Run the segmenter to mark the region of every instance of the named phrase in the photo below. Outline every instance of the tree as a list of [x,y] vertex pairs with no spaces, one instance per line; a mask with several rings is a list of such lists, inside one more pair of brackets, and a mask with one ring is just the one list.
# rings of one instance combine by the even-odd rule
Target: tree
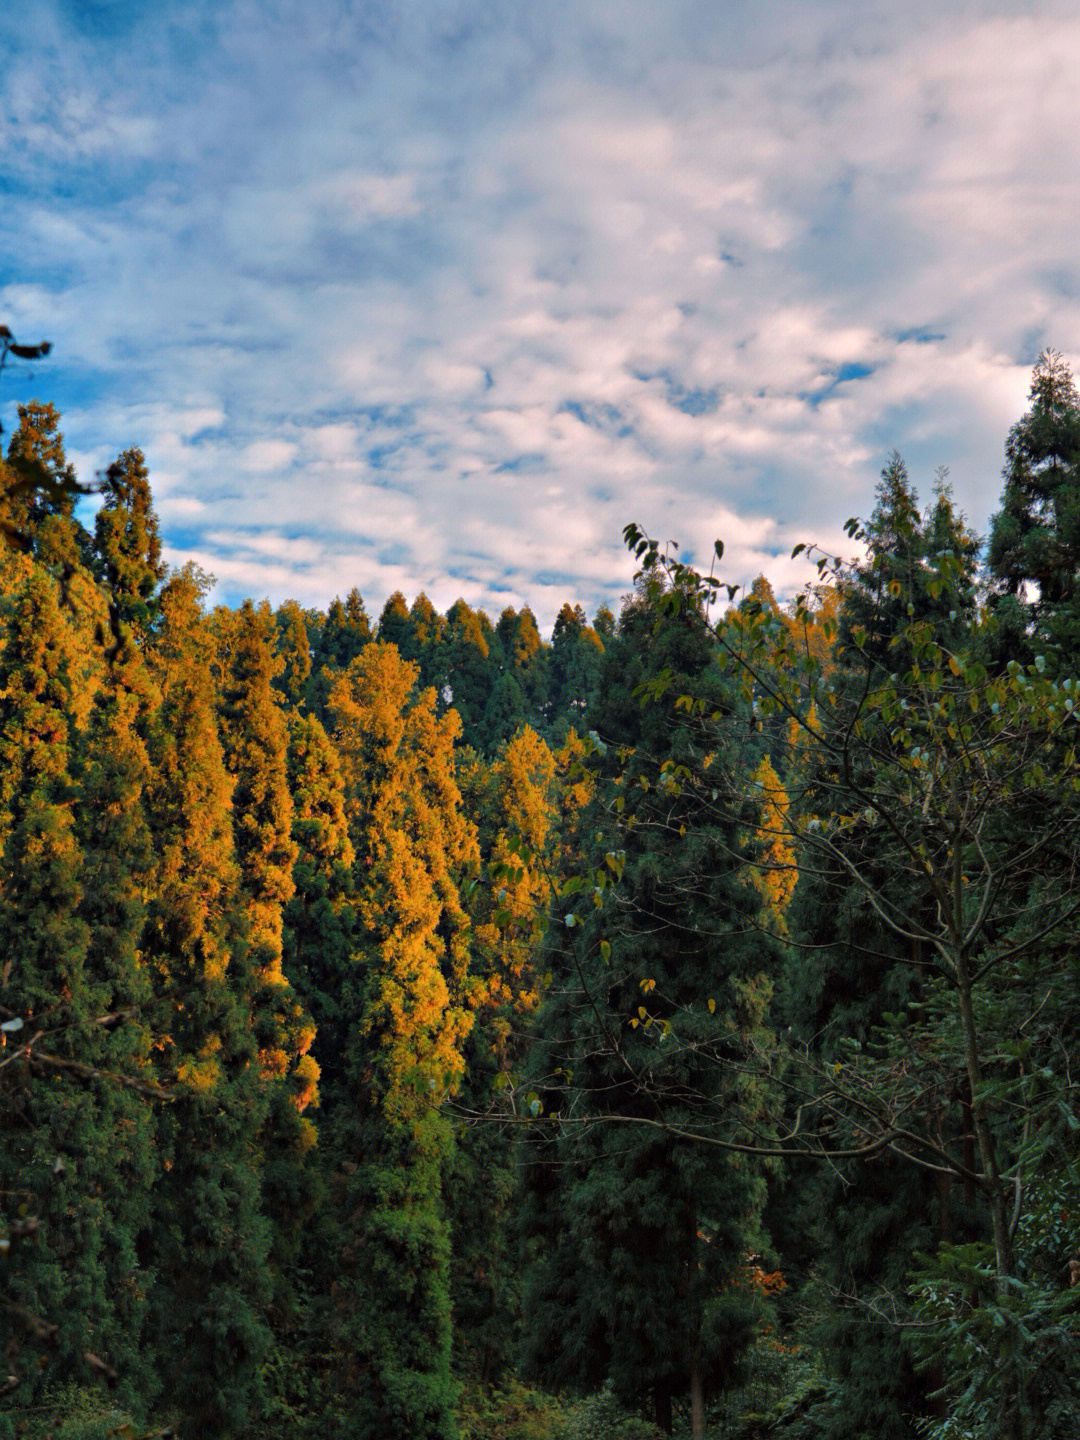
[[225,763],[233,778],[233,829],[240,882],[239,895],[246,922],[245,945],[251,985],[248,1000],[268,1112],[261,1140],[263,1200],[272,1235],[272,1261],[279,1318],[292,1305],[289,1272],[298,1252],[301,1225],[312,1202],[309,1154],[316,1141],[315,1127],[303,1112],[317,1101],[319,1068],[309,1053],[316,1029],[283,969],[283,909],[294,893],[293,869],[299,849],[292,835],[293,807],[287,775],[287,725],[273,684],[284,666],[273,650],[277,624],[267,604],[257,607],[247,600],[236,612],[218,611],[214,615],[223,679],[219,710]]
[[451,1134],[439,1106],[461,1081],[462,1045],[471,1021],[464,1000],[468,923],[454,875],[476,858],[474,832],[461,813],[452,753],[460,725],[454,712],[438,717],[433,690],[414,693],[417,670],[385,642],[369,645],[337,680],[329,698],[335,738],[347,781],[351,839],[355,851],[357,947],[342,1002],[346,1049],[341,1061],[350,1098],[333,1123],[334,1143],[344,1174],[339,1193],[346,1240],[336,1286],[342,1387],[349,1397],[349,1434],[374,1437],[392,1433],[442,1440],[455,1434],[450,1356],[449,1243],[442,1197],[442,1171],[451,1153]]
[[276,649],[282,661],[283,672],[277,679],[277,687],[287,703],[295,708],[302,706],[305,700],[312,669],[311,649],[304,612],[295,600],[286,600],[276,613],[278,631]]
[[268,1113],[252,1013],[256,977],[249,959],[232,820],[233,780],[226,766],[216,715],[218,696],[210,664],[216,648],[201,605],[207,580],[191,566],[170,577],[160,596],[161,623],[149,653],[163,702],[152,735],[153,780],[146,798],[159,865],[143,945],[155,981],[156,1027],[163,1037],[159,1074],[175,1098],[163,1114],[158,1143],[161,1160],[154,1245],[160,1279],[154,1304],[171,1394],[182,1397],[185,1435],[230,1437],[239,1434],[262,1402],[262,1367],[271,1343],[263,1312],[270,1296],[269,1231],[262,1212],[260,1140]]
[[82,914],[83,853],[72,815],[81,736],[71,688],[79,640],[60,608],[55,580],[35,566],[15,596],[0,662],[0,758],[0,831],[3,841],[3,884],[0,890],[0,1013],[22,1039],[0,1094],[5,1142],[0,1151],[1,1224],[4,1238],[33,1233],[36,1243],[17,1247],[14,1271],[5,1287],[4,1308],[13,1327],[53,1339],[52,1352],[24,1376],[15,1368],[19,1399],[25,1402],[59,1374],[89,1376],[84,1351],[92,1352],[111,1316],[101,1282],[101,1235],[95,1232],[93,1210],[78,1194],[80,1167],[98,1178],[96,1124],[101,1118],[101,1089],[84,1085],[74,1070],[84,1058],[83,1046],[100,1055],[94,1021],[109,1009],[100,980],[89,972],[90,931]]
[[[460,1120],[449,1189],[453,1227],[452,1269],[456,1351],[460,1370],[484,1386],[500,1380],[511,1363],[520,1316],[520,1262],[515,1241],[516,1157],[506,1135],[482,1118],[519,1076],[528,1047],[529,1027],[545,989],[541,963],[544,937],[536,918],[547,910],[550,898],[549,872],[559,840],[559,784],[556,759],[540,736],[525,726],[489,762],[467,752],[459,759],[458,774],[466,812],[476,820],[482,864],[501,873],[498,888],[471,880],[469,900],[472,923],[468,994],[474,1018],[465,1046],[465,1074],[451,1111]],[[514,856],[524,848],[533,862],[522,868]]]
[[1037,586],[1040,603],[1053,606],[1073,598],[1080,561],[1080,401],[1069,368],[1060,353],[1048,349],[1041,354],[1033,372],[1029,394],[1031,410],[1009,431],[1001,508],[993,520],[989,548],[989,566],[992,574],[1014,595],[1027,583]]
[[597,632],[587,624],[585,613],[580,606],[571,606],[567,603],[563,605],[555,621],[550,652],[547,707],[549,725],[579,728],[596,692],[604,646]]
[[103,502],[96,515],[94,553],[102,578],[111,596],[120,623],[130,626],[138,639],[146,641],[156,616],[156,594],[165,574],[157,516],[154,510],[146,465],[141,450],[129,449],[108,467],[102,484]]
[[[890,1154],[972,1190],[969,1247],[941,1245],[929,1284],[937,1304],[948,1294],[952,1307],[934,1313],[938,1345],[957,1335],[986,1345],[975,1388],[992,1396],[993,1433],[1016,1440],[1047,1420],[1048,1410],[1029,1382],[1024,1344],[1046,1353],[1061,1342],[1060,1313],[1043,1286],[1028,1283],[1015,1246],[1017,1227],[1038,1194],[1029,1179],[1044,1148],[1073,1112],[1069,1082],[1052,1048],[1017,1045],[1056,989],[1053,955],[1066,954],[1080,896],[1075,887],[1075,813],[1080,782],[1073,740],[1075,682],[1049,680],[1043,661],[991,671],[983,661],[993,617],[970,610],[964,561],[953,551],[943,551],[920,579],[941,614],[923,615],[897,579],[885,591],[907,611],[891,642],[872,624],[853,625],[845,659],[851,679],[841,686],[800,661],[783,631],[758,614],[736,632],[718,631],[718,649],[765,715],[779,711],[796,723],[818,755],[813,806],[798,805],[800,872],[810,866],[844,875],[922,978],[916,1005],[882,1017],[884,1030],[869,1043],[850,1036],[845,1059],[834,1061],[830,1080],[819,1066],[813,1102],[805,1101],[784,1145],[839,1158]],[[674,591],[700,602],[716,583],[661,555],[659,547],[631,526],[627,537],[649,568],[671,576]],[[966,1082],[970,1143],[941,1123],[935,1096],[957,1071]],[[852,841],[873,836],[874,866],[861,865]],[[970,1420],[969,1399],[958,1394],[954,1417]],[[820,568],[847,585],[847,576],[823,556]],[[1019,815],[1037,817],[1037,826],[1017,829]]]
[[[747,752],[725,736],[705,752],[697,744],[695,713],[674,704],[680,686],[708,711],[729,706],[703,610],[691,604],[674,616],[643,588],[622,613],[618,636],[607,654],[594,719],[603,743],[592,802],[583,809],[578,837],[586,869],[563,886],[551,943],[552,989],[540,1017],[534,1085],[550,1108],[547,1128],[531,1166],[529,1221],[544,1244],[525,1299],[530,1366],[551,1383],[593,1388],[608,1378],[627,1402],[651,1397],[658,1426],[671,1431],[673,1398],[690,1394],[693,1435],[703,1435],[705,1397],[733,1383],[753,1331],[753,1301],[738,1281],[749,1254],[762,1246],[763,1171],[738,1150],[762,1124],[767,1086],[742,1074],[737,1062],[771,1050],[766,1017],[779,952],[765,928],[756,924],[762,899],[748,871],[757,829]],[[686,1140],[720,1118],[732,1149],[720,1155]],[[665,703],[625,706],[627,691],[647,689],[664,676],[674,688]]]

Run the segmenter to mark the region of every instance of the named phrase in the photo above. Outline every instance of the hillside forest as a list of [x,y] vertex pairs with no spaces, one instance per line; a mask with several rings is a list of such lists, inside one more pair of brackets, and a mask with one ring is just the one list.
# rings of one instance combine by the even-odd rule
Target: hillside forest
[[528,608],[498,615],[395,594],[372,616],[356,588],[322,609],[210,604],[211,576],[166,564],[144,455],[124,450],[83,499],[53,405],[19,404],[3,460],[0,573],[0,1440],[175,1436],[190,1440],[652,1440],[670,1434],[731,1440],[1066,1440],[1080,1433],[1080,1038],[1080,396],[1060,355],[1044,352],[1005,448],[1003,495],[984,544],[956,509],[943,473],[923,500],[896,453],[849,531],[854,561],[809,548],[815,582],[782,606],[762,578],[746,593],[726,583],[720,541],[707,574],[631,522],[625,600],[590,617],[569,598],[545,640]]

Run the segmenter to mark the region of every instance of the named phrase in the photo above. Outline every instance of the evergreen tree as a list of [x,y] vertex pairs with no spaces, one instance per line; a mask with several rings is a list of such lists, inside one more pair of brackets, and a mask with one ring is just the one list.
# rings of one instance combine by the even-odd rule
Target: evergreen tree
[[1080,401],[1069,368],[1058,351],[1043,351],[1034,369],[1029,394],[1032,409],[1012,428],[1007,441],[1002,508],[993,520],[989,548],[989,569],[1010,593],[1017,593],[1027,582],[1037,586],[1041,603],[1055,606],[1074,597],[1080,560]]
[[136,1414],[144,1412],[159,1390],[158,1365],[145,1330],[155,1265],[150,1238],[158,1168],[151,1047],[154,1042],[151,980],[142,947],[148,896],[154,886],[156,865],[144,800],[152,779],[146,741],[160,700],[141,653],[126,635],[106,652],[107,662],[88,723],[84,762],[75,818],[83,853],[82,917],[88,928],[87,970],[99,992],[98,1008],[114,1018],[98,1029],[99,1043],[82,1058],[108,1072],[99,1085],[99,1115],[94,1127],[95,1166],[81,1166],[81,1189],[92,1207],[90,1223],[100,1255],[101,1282],[108,1299],[110,1323],[99,1331],[95,1353],[109,1359]]
[[[919,1375],[900,1328],[868,1322],[860,1303],[878,1295],[904,1294],[914,1254],[931,1252],[941,1238],[964,1233],[964,1202],[943,1178],[928,1188],[925,1176],[901,1157],[886,1152],[873,1163],[797,1170],[788,1193],[773,1206],[771,1220],[783,1242],[793,1284],[814,1271],[817,1280],[802,1296],[817,1305],[819,1339],[839,1380],[833,1403],[817,1417],[820,1434],[837,1440],[863,1430],[893,1440],[909,1440],[932,1410],[935,1375]],[[926,1002],[921,946],[901,941],[873,907],[866,881],[900,913],[916,918],[921,901],[910,896],[887,837],[875,826],[855,823],[847,827],[843,862],[809,861],[786,919],[795,943],[786,978],[785,1019],[823,1067],[845,1061],[844,1044],[872,1045],[888,1015]],[[854,567],[840,593],[837,651],[831,671],[836,692],[850,701],[865,690],[866,674],[905,674],[914,661],[908,636],[913,622],[931,624],[943,641],[959,645],[974,608],[976,543],[939,480],[933,503],[923,513],[901,458],[894,454],[882,472],[875,509],[862,531],[867,555]],[[821,750],[789,759],[789,790],[803,826],[831,814],[835,803],[836,761]],[[929,1102],[941,1111],[924,1119],[946,1133],[964,1129],[962,1076],[953,1074]],[[880,756],[889,754],[888,727],[881,723]]]
[[[466,753],[458,769],[466,811],[476,819],[482,861],[513,867],[497,890],[477,884],[472,892],[471,999],[475,1019],[465,1047],[466,1072],[455,1108],[470,1121],[495,1110],[518,1078],[527,1053],[529,1023],[540,1001],[544,983],[538,969],[544,940],[536,918],[546,913],[550,897],[549,871],[556,858],[558,810],[556,760],[541,737],[527,727],[514,736],[492,763]],[[498,1127],[485,1121],[460,1125],[451,1182],[455,1335],[460,1369],[484,1386],[500,1379],[511,1362],[520,1308],[520,1264],[512,1221],[516,1197],[514,1154]],[[527,867],[517,864],[515,846],[535,857]],[[482,1210],[477,1210],[476,1195],[487,1197]]]
[[96,516],[94,553],[98,567],[115,607],[117,622],[130,627],[139,641],[145,640],[152,629],[156,613],[156,593],[165,574],[157,516],[154,510],[146,466],[142,451],[130,448],[108,467],[102,485],[104,500]]
[[305,616],[296,600],[286,600],[277,612],[277,639],[276,650],[282,661],[283,670],[277,681],[277,688],[289,706],[297,708],[304,704],[312,671],[312,655]]
[[348,1434],[362,1438],[406,1433],[420,1440],[454,1435],[448,1232],[442,1199],[442,1172],[451,1152],[451,1135],[439,1106],[460,1081],[469,1016],[462,1005],[468,927],[454,876],[463,864],[476,859],[473,832],[463,817],[452,763],[457,716],[437,717],[433,691],[415,694],[416,667],[403,662],[393,647],[382,643],[367,647],[335,684],[330,703],[349,788],[350,826],[356,855],[358,940],[351,981],[343,997],[347,1028],[345,1070],[352,1103],[334,1121],[338,1155],[352,1157],[341,1192],[349,1241],[341,1257],[338,1299],[343,1384],[350,1397]]
[[[267,604],[257,608],[248,600],[236,612],[216,613],[218,637],[225,649],[225,676],[221,699],[222,737],[226,764],[234,778],[233,825],[253,984],[250,1001],[262,1077],[268,1088],[269,1115],[263,1136],[265,1208],[273,1230],[276,1270],[295,1260],[300,1223],[310,1203],[310,1184],[305,1157],[315,1142],[314,1126],[301,1112],[317,1098],[318,1067],[309,1054],[316,1028],[282,971],[283,908],[294,894],[293,867],[299,851],[292,834],[293,810],[287,775],[287,726],[273,685],[283,666],[272,650],[277,626]],[[279,1298],[289,1289],[279,1272]]]
[[293,837],[298,853],[293,870],[294,894],[284,909],[283,967],[313,1018],[316,1034],[313,1052],[325,1077],[323,1107],[328,1114],[348,1100],[341,1088],[345,1042],[342,999],[351,973],[353,868],[354,852],[348,832],[345,784],[340,756],[317,717],[296,716],[290,725],[288,756],[289,786],[293,801]]
[[488,637],[492,630],[484,612],[475,612],[460,598],[447,612],[445,632],[441,645],[442,659],[441,668],[450,699],[461,720],[463,743],[479,750],[488,751],[491,738],[484,733],[483,720],[497,674],[492,663]]
[[78,638],[61,609],[55,581],[36,566],[13,598],[0,664],[0,801],[2,805],[3,883],[0,893],[0,1014],[20,1021],[29,1041],[13,1075],[0,1090],[4,1143],[0,1150],[0,1204],[5,1239],[33,1229],[36,1243],[19,1245],[5,1287],[9,1318],[27,1334],[52,1333],[54,1343],[39,1366],[18,1367],[18,1336],[10,1352],[17,1377],[16,1402],[25,1403],[58,1377],[90,1377],[85,1354],[115,1341],[110,1298],[105,1292],[99,1207],[93,1204],[91,1187],[100,1179],[98,1126],[102,1118],[102,1091],[77,1068],[101,1057],[98,1018],[108,1012],[108,991],[89,971],[91,935],[82,913],[84,856],[73,818],[81,738],[72,692]]
[[[747,870],[757,812],[740,797],[749,791],[746,757],[736,751],[703,753],[693,718],[675,705],[675,694],[688,690],[708,708],[726,703],[703,612],[693,608],[670,620],[644,590],[622,615],[619,637],[606,657],[595,720],[599,734],[624,746],[622,765],[608,744],[610,772],[583,813],[579,843],[590,864],[580,884],[604,903],[572,902],[552,936],[568,935],[572,956],[552,956],[556,978],[541,1020],[536,1057],[554,1088],[559,1122],[538,1157],[530,1188],[530,1222],[546,1240],[526,1301],[529,1365],[552,1383],[591,1388],[610,1378],[619,1396],[634,1404],[651,1397],[658,1425],[671,1431],[673,1397],[690,1393],[694,1436],[703,1434],[705,1396],[733,1383],[753,1331],[753,1300],[739,1285],[741,1268],[762,1242],[758,1221],[765,1194],[762,1175],[725,1146],[758,1122],[761,1096],[738,1076],[737,1060],[748,1042],[767,1048],[766,1017],[777,956],[774,942],[754,924],[761,900]],[[661,675],[676,677],[667,705],[625,705],[628,691]],[[601,878],[609,866],[623,874],[612,899],[604,898]],[[717,1151],[676,1138],[690,1130],[722,1141]]]
[[30,549],[42,562],[63,572],[77,568],[88,544],[85,532],[74,516],[74,501],[80,490],[73,466],[67,461],[58,410],[52,405],[35,401],[18,407],[19,424],[8,447],[7,471],[15,480],[4,500],[4,518],[8,539],[18,535],[20,547]]
[[[495,636],[501,654],[504,671],[509,680],[516,682],[514,693],[520,692],[524,702],[523,722],[536,729],[542,722],[547,695],[549,651],[543,644],[531,609],[525,607],[518,613],[508,606],[502,613],[495,628]],[[504,735],[495,735],[495,743],[511,737],[513,730]]]
[[587,622],[582,606],[564,604],[557,616],[553,632],[549,663],[547,710],[548,723],[552,733],[560,740],[568,728],[580,728],[596,694],[599,681],[604,647],[599,635]]
[[394,645],[402,656],[406,656],[412,637],[412,629],[408,604],[399,590],[389,596],[381,613],[377,629],[377,639],[384,643]]
[[145,944],[156,978],[162,1078],[176,1097],[164,1112],[158,1147],[162,1163],[154,1245],[160,1281],[155,1297],[160,1353],[167,1358],[168,1387],[183,1411],[183,1433],[194,1438],[239,1436],[262,1404],[262,1368],[271,1340],[262,1314],[270,1294],[268,1229],[262,1215],[259,1140],[266,1122],[267,1102],[252,1019],[255,980],[245,946],[240,871],[235,854],[231,811],[234,782],[227,770],[216,718],[217,694],[211,668],[215,645],[202,608],[206,579],[190,566],[169,579],[161,594],[161,624],[150,653],[163,704],[152,739],[153,782],[147,800],[159,866]]

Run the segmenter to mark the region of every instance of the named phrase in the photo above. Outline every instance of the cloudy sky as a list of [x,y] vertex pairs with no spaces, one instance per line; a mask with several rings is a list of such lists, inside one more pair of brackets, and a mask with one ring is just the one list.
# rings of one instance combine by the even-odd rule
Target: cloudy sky
[[357,584],[375,615],[394,588],[448,606],[459,594],[493,613],[528,602],[547,626],[564,598],[592,605],[626,591],[631,571],[620,530],[630,520],[702,557],[723,536],[725,579],[748,580],[763,569],[785,593],[797,582],[789,551],[801,539],[838,547],[845,517],[870,510],[877,475],[891,448],[900,448],[924,497],[942,464],[970,521],[982,531],[998,500],[1004,434],[1025,408],[1029,368],[1044,345],[1080,352],[1080,21],[1074,4],[937,3],[695,0],[38,0],[0,13],[0,312],[21,340],[51,339],[54,355],[32,375],[5,373],[0,400],[8,429],[17,398],[54,399],[83,479],[133,444],[147,452],[170,562],[194,559],[218,577],[218,596],[323,603]]

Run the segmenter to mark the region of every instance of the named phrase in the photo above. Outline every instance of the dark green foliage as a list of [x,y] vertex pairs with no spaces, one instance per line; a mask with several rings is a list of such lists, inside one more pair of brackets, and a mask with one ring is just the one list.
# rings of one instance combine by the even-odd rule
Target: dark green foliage
[[[618,766],[601,763],[594,801],[583,812],[576,840],[593,871],[621,873],[619,888],[599,909],[588,900],[594,878],[552,931],[554,987],[542,1014],[536,1064],[544,1067],[556,1113],[593,1122],[558,1128],[527,1162],[530,1172],[529,1228],[544,1242],[525,1303],[529,1366],[553,1384],[589,1388],[608,1378],[625,1401],[651,1400],[658,1424],[669,1429],[673,1397],[717,1392],[738,1378],[739,1359],[753,1335],[754,1302],[740,1285],[740,1268],[761,1243],[758,1219],[765,1194],[762,1171],[736,1152],[683,1143],[667,1127],[731,1141],[756,1119],[763,1095],[726,1066],[749,1040],[767,1048],[765,1021],[777,955],[772,940],[753,926],[761,901],[745,870],[751,811],[738,799],[743,758],[737,752],[702,754],[693,719],[675,707],[675,696],[688,691],[710,707],[727,705],[703,614],[696,610],[668,619],[645,589],[625,610],[604,668],[596,720],[614,763],[613,739],[633,749]],[[623,703],[627,691],[663,675],[674,678],[667,704]]]
[[[798,1172],[798,1185],[775,1200],[778,1225],[791,1228],[782,1211],[792,1205],[812,1226],[791,1257],[802,1279],[813,1265],[819,1286],[813,1293],[818,1341],[841,1384],[819,1422],[821,1435],[839,1440],[857,1430],[908,1440],[916,1415],[930,1413],[934,1376],[919,1378],[900,1330],[871,1307],[889,1308],[881,1296],[903,1297],[912,1255],[926,1252],[963,1221],[964,1201],[948,1183],[931,1184],[914,1167],[886,1154],[869,1163]],[[787,918],[797,946],[791,953],[784,989],[784,1020],[825,1065],[845,1059],[844,1043],[870,1044],[888,1013],[901,1013],[924,997],[921,944],[898,937],[876,909],[867,885],[902,915],[921,903],[908,894],[887,837],[874,828],[850,825],[843,861],[808,863]],[[865,528],[866,555],[842,590],[838,636],[855,659],[889,672],[902,672],[912,663],[909,651],[898,639],[914,612],[959,637],[973,605],[975,545],[942,487],[923,515],[902,461],[895,453],[882,473],[875,510]],[[804,817],[829,812],[836,769],[822,756],[818,774],[792,759],[792,789]],[[962,1128],[963,1080],[958,1074],[946,1077],[937,1099],[943,1125],[954,1134]],[[846,669],[842,647],[836,683],[853,696],[865,682],[862,669]],[[956,558],[955,583],[933,594],[939,558],[946,554]],[[886,754],[888,742],[883,724],[880,745]]]
[[556,739],[560,741],[568,728],[581,729],[583,721],[596,695],[600,679],[604,643],[597,632],[588,625],[585,614],[580,605],[563,604],[557,617],[553,632],[548,671],[546,710],[549,725]]
[[1069,368],[1057,351],[1044,351],[1034,369],[1030,390],[1031,410],[1011,429],[1006,448],[1005,482],[1001,509],[992,524],[988,558],[991,572],[1013,594],[1030,582],[1038,587],[1040,603],[1053,606],[1073,598],[1080,559],[1080,402]]
[[108,467],[102,482],[103,501],[95,520],[94,555],[120,622],[131,627],[137,636],[145,637],[151,629],[156,615],[155,596],[165,573],[157,517],[153,507],[145,460],[140,450],[126,451]]

